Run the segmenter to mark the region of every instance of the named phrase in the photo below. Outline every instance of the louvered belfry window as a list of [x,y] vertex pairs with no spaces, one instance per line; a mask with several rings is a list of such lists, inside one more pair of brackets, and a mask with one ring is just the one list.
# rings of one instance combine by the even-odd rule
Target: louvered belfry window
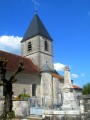
[[28,42],[28,51],[31,51],[32,49],[32,43],[30,42]]
[[48,51],[48,43],[49,42],[45,41],[45,51]]

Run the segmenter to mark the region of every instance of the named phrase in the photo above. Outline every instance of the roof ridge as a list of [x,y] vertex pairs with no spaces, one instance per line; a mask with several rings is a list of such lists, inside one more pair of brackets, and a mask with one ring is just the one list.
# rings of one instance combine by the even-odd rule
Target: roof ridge
[[0,50],[2,52],[14,55],[19,56],[21,56],[7,51]]
[[6,51],[0,50],[2,52],[13,55],[23,58],[28,59],[24,57],[20,55],[19,55]]

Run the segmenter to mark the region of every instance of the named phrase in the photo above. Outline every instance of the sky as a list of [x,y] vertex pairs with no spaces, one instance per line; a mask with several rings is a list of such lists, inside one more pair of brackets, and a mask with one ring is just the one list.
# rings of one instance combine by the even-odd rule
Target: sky
[[54,67],[61,75],[65,75],[63,69],[67,64],[70,68],[71,78],[72,79],[74,80],[74,84],[78,85],[82,87],[86,83],[90,82],[90,0],[0,0],[0,50],[2,50],[16,54],[20,55],[21,50],[20,52],[21,47],[20,42],[24,35],[35,13],[35,5],[36,1],[38,2],[37,7],[38,14],[49,33],[53,40]]

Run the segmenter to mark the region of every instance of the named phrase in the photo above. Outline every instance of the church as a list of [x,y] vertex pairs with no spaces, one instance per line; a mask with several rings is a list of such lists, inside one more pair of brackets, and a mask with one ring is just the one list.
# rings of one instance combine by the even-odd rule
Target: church
[[28,95],[30,95],[31,99],[32,97],[36,97],[39,98],[39,104],[42,105],[43,103],[43,99],[45,99],[45,102],[46,106],[51,107],[55,105],[61,105],[66,102],[64,99],[66,95],[69,100],[70,98],[71,97],[67,94],[68,92],[74,97],[72,97],[74,101],[77,101],[77,97],[82,94],[82,89],[79,87],[75,85],[74,86],[70,76],[70,70],[68,66],[65,67],[64,72],[65,70],[65,75],[63,76],[59,75],[59,74],[55,69],[54,71],[53,54],[53,40],[48,32],[46,28],[42,22],[38,14],[35,14],[27,30],[26,31],[24,36],[22,40],[21,41],[21,56],[17,55],[7,52],[0,50],[0,58],[7,58],[8,62],[7,67],[6,66],[7,72],[6,77],[9,78],[12,73],[17,69],[19,62],[19,61],[23,61],[24,66],[24,70],[20,73],[18,74],[17,79],[17,83],[16,81],[13,85],[13,89],[14,95],[18,95],[17,96],[24,92],[24,89]]

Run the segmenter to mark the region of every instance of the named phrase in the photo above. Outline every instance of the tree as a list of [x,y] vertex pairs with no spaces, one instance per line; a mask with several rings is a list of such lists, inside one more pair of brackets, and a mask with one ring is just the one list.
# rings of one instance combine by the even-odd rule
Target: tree
[[21,72],[23,69],[23,62],[22,61],[20,62],[18,67],[16,71],[11,75],[9,79],[6,79],[5,74],[6,76],[6,66],[8,62],[8,60],[6,59],[2,59],[1,57],[0,62],[0,67],[1,81],[3,82],[0,82],[0,86],[3,86],[3,94],[5,97],[4,105],[3,114],[5,120],[6,120],[8,116],[10,116],[11,111],[12,113],[12,93],[13,95],[12,87],[12,83],[16,82],[18,80],[15,78],[17,74]]
[[90,94],[90,83],[88,83],[84,85],[83,88],[83,94],[85,95]]

